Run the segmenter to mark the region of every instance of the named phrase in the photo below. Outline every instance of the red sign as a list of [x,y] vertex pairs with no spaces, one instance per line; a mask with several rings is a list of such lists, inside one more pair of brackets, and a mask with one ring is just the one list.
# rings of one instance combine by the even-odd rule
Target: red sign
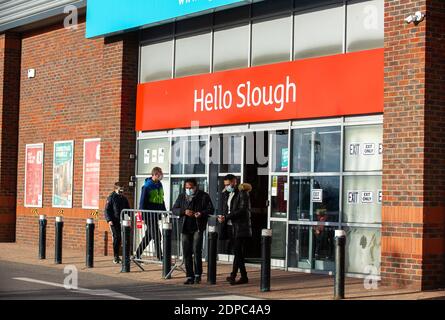
[[43,144],[32,144],[30,145],[26,145],[25,168],[25,196],[24,203],[25,207],[42,207],[43,185],[43,170],[44,148]]
[[242,69],[147,83],[138,85],[137,102],[136,131],[144,131],[222,125],[338,116],[379,113],[383,112],[384,74],[384,49],[376,49],[357,52]]
[[84,141],[84,150],[83,173],[83,202],[82,207],[89,209],[99,209],[99,192],[100,170],[100,139],[88,139]]
[[137,229],[142,229],[143,225],[142,215],[141,212],[137,212],[136,217],[136,225]]

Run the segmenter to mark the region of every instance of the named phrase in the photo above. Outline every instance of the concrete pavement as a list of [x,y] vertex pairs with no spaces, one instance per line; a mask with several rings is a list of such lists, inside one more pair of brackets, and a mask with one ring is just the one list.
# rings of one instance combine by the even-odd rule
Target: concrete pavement
[[[218,263],[217,285],[210,285],[206,284],[206,275],[203,276],[203,282],[199,285],[183,286],[184,273],[177,269],[173,274],[172,279],[166,280],[161,278],[161,264],[144,264],[145,271],[141,271],[134,264],[130,273],[120,273],[120,265],[111,264],[112,257],[96,257],[94,269],[86,269],[84,252],[73,250],[64,249],[63,265],[54,265],[53,249],[47,248],[47,260],[37,260],[37,247],[12,243],[10,244],[0,244],[0,299],[148,299],[217,299],[221,300],[232,299],[269,299],[302,300],[327,300],[332,299],[333,291],[333,280],[332,276],[272,270],[272,291],[265,293],[260,292],[260,268],[252,266],[248,268],[250,284],[238,286],[231,286],[224,280],[230,271],[230,265]],[[363,279],[348,278],[346,282],[346,291],[347,299],[377,299],[392,300],[445,299],[445,291],[441,290],[426,292],[420,292],[410,289],[399,289],[379,286],[377,290],[365,290]],[[66,290],[63,286],[65,277],[64,270],[65,266],[75,266],[79,273],[78,287],[85,290],[76,291]],[[97,290],[92,292],[87,290]]]

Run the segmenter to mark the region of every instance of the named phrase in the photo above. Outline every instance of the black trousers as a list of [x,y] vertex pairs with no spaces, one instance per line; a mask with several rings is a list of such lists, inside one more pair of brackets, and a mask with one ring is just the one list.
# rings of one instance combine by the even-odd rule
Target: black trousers
[[242,278],[247,278],[247,273],[245,265],[245,252],[246,244],[248,239],[246,238],[237,238],[233,239],[233,244],[234,256],[233,267],[231,275],[234,278],[236,278],[239,269]]
[[113,222],[113,225],[110,225],[111,235],[112,233],[113,249],[113,253],[115,258],[118,258],[122,240],[121,235],[121,226],[119,222]]
[[157,258],[160,260],[162,259],[161,238],[161,234],[159,228],[157,218],[156,220],[152,219],[154,220],[149,220],[147,223],[147,228],[144,236],[136,251],[136,258],[140,258],[143,252],[146,248],[151,240],[154,240],[155,250]]
[[197,277],[202,275],[202,258],[203,236],[203,232],[198,231],[188,234],[182,234],[183,255],[184,257],[186,269],[186,277],[192,279],[196,276]]

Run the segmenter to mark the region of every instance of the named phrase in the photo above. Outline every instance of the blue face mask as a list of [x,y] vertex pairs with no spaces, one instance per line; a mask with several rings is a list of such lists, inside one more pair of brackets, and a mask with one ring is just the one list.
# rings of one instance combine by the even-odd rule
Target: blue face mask
[[192,189],[185,189],[187,197],[188,196],[193,196],[194,194],[194,190]]
[[235,191],[234,190],[233,186],[229,185],[227,186],[226,187],[226,191],[230,193]]

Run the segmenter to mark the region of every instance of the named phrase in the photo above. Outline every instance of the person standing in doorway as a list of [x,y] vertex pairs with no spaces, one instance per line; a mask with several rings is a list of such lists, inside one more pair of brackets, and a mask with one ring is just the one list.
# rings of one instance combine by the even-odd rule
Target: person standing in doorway
[[184,284],[192,284],[201,282],[202,268],[202,252],[203,238],[207,225],[208,217],[214,213],[214,208],[209,195],[205,192],[199,189],[196,179],[190,178],[185,181],[184,188],[185,192],[179,195],[172,209],[173,213],[181,218],[182,222],[182,237],[183,253],[185,262],[187,279]]
[[[225,279],[232,285],[244,284],[248,283],[248,278],[245,263],[245,253],[247,240],[252,237],[251,216],[251,209],[249,193],[252,189],[251,185],[246,183],[238,186],[237,178],[234,175],[230,174],[224,177],[224,184],[225,188],[223,192],[223,214],[218,216],[218,222],[223,223],[232,224],[232,232],[231,236],[233,240],[234,257],[232,273]],[[235,280],[239,269],[241,276],[240,280]]]
[[[151,173],[151,177],[146,179],[142,189],[139,206],[139,210],[160,211],[166,211],[166,208],[164,200],[164,190],[161,181],[163,178],[163,174],[162,169],[158,167],[154,167]],[[158,226],[159,219],[157,213],[144,213],[143,216],[147,228],[144,236],[136,251],[136,259],[140,259],[143,252],[151,240],[154,240],[155,249],[157,258],[161,261],[162,257],[160,236],[159,224]]]
[[130,207],[128,200],[123,194],[123,184],[117,181],[114,185],[114,190],[109,196],[106,203],[105,210],[105,218],[108,224],[111,231],[113,242],[113,250],[114,258],[113,263],[117,264],[121,262],[119,252],[121,245],[121,211],[125,209],[129,209]]

